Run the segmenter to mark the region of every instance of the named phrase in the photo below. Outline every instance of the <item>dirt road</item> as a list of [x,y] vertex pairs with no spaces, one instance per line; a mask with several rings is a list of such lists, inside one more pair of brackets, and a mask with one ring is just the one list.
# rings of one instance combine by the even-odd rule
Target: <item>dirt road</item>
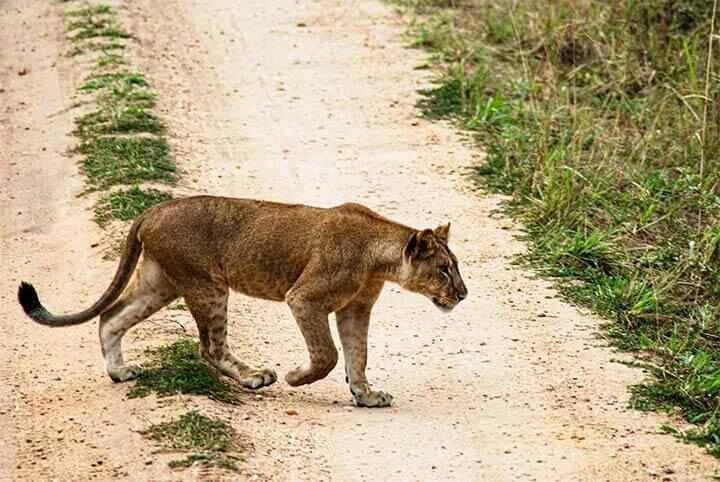
[[[373,410],[353,408],[339,365],[327,380],[296,390],[281,382],[236,408],[188,397],[125,399],[126,386],[112,384],[105,374],[94,323],[55,331],[34,325],[23,317],[13,294],[20,279],[33,279],[49,309],[70,311],[87,306],[108,284],[115,263],[102,260],[103,232],[92,222],[91,199],[77,196],[83,185],[74,159],[65,153],[73,143],[71,97],[81,79],[73,60],[66,57],[60,4],[38,0],[6,0],[0,4],[0,231],[2,335],[0,339],[0,480],[180,480],[225,477],[195,469],[175,473],[165,466],[172,454],[152,454],[154,448],[136,432],[193,406],[229,419],[251,445],[240,480],[704,480],[717,464],[700,450],[657,432],[668,419],[627,409],[627,386],[642,379],[643,373],[612,361],[618,357],[595,335],[599,321],[558,300],[547,283],[511,264],[512,255],[523,250],[507,220],[492,214],[500,199],[474,192],[464,173],[479,161],[477,152],[451,128],[416,118],[416,89],[427,85],[431,74],[413,68],[423,62],[423,53],[404,48],[402,19],[390,8],[374,1],[304,0],[205,0],[139,0],[119,3],[126,27],[139,37],[132,58],[158,89],[161,115],[167,123],[176,161],[185,174],[179,191],[262,198],[329,206],[350,200],[363,203],[392,218],[422,228],[452,220],[452,245],[461,263],[470,297],[449,315],[442,314],[425,299],[388,286],[377,305],[370,331],[369,377],[374,386],[395,395],[392,409]],[[230,338],[238,354],[257,365],[275,365],[281,375],[307,358],[299,332],[286,306],[236,296],[231,299]],[[128,337],[125,346],[130,359],[141,357],[138,349],[173,337],[181,324],[193,329],[187,313],[162,311]],[[253,343],[239,343],[246,332]]]

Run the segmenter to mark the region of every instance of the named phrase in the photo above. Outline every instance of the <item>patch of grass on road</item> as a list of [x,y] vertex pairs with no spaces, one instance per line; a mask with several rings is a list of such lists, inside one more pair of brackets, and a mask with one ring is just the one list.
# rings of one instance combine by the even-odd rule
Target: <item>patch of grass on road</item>
[[69,40],[76,42],[89,39],[101,38],[120,39],[128,39],[132,36],[119,25],[114,11],[110,6],[101,4],[70,11],[66,13],[68,20],[66,28]]
[[[76,118],[76,128],[73,133],[82,141],[76,151],[84,156],[80,164],[90,187],[89,191],[104,190],[117,185],[131,185],[132,189],[106,194],[96,207],[96,221],[103,226],[111,218],[129,220],[150,205],[169,198],[169,194],[150,189],[145,191],[138,184],[148,181],[172,184],[177,178],[175,166],[171,159],[162,121],[152,110],[156,103],[156,96],[143,73],[128,68],[128,62],[120,51],[133,37],[121,27],[115,8],[104,4],[88,5],[66,12],[68,40],[73,43],[72,55],[94,54],[94,71],[78,89],[82,94],[93,95],[96,109]],[[88,102],[78,102],[82,106]]]
[[134,87],[148,87],[148,84],[143,74],[135,72],[112,72],[93,76],[86,81],[80,88],[81,91],[96,91],[102,89],[110,89],[114,90],[119,89],[126,91]]
[[658,0],[643,2],[550,2],[407,0],[398,2],[418,13],[412,28],[412,44],[430,50],[440,74],[436,86],[423,92],[419,107],[428,118],[451,119],[474,134],[487,151],[486,164],[477,167],[476,179],[489,189],[513,196],[506,209],[525,224],[531,251],[525,260],[557,280],[563,295],[608,317],[607,333],[619,348],[637,351],[655,377],[646,384],[632,389],[636,408],[680,410],[697,427],[686,437],[720,454],[720,175],[720,46],[710,53],[708,40],[720,30],[714,22],[713,2]]
[[241,392],[232,384],[223,380],[210,369],[200,356],[197,342],[188,338],[183,338],[175,342],[155,348],[151,348],[146,351],[149,361],[136,380],[135,384],[128,392],[129,398],[143,397],[155,392],[159,396],[167,396],[179,394],[203,395],[215,400],[230,404],[239,404]]
[[85,42],[81,45],[76,44],[68,51],[67,56],[70,57],[76,57],[91,52],[101,52],[109,54],[113,51],[119,51],[125,49],[125,44],[117,41],[102,41],[98,42]]
[[96,5],[69,11],[64,14],[68,17],[82,17],[91,18],[95,15],[108,15],[112,13],[112,9],[109,5],[103,4]]
[[120,184],[135,184],[145,181],[173,182],[176,177],[174,164],[170,161],[167,143],[163,139],[139,137],[135,138],[124,138],[98,137],[83,143],[78,148],[79,152],[85,155],[82,168],[92,188],[101,189]]
[[115,66],[124,65],[128,62],[121,56],[117,54],[113,53],[109,53],[98,59],[97,64],[97,68],[102,68],[111,66]]
[[153,425],[140,434],[160,444],[164,450],[189,452],[185,458],[169,462],[170,468],[185,468],[197,463],[204,466],[215,467],[233,471],[238,471],[237,463],[243,459],[232,453],[237,450],[238,433],[227,422],[203,415],[196,411],[191,411],[182,415],[174,421]]
[[76,118],[76,128],[74,132],[78,137],[85,138],[102,135],[114,135],[138,133],[150,133],[157,134],[161,132],[163,127],[159,119],[151,112],[144,107],[134,106],[120,106],[98,110]]
[[[96,92],[96,98],[97,110],[76,118],[76,135],[83,138],[105,135],[118,135],[135,133],[160,134],[163,129],[161,121],[151,110],[155,105],[156,94],[151,91],[143,74],[122,72],[101,74],[90,78],[79,88],[83,92]],[[108,65],[118,65],[117,60]]]
[[172,199],[172,194],[154,189],[142,189],[137,185],[128,190],[117,191],[103,197],[95,208],[95,217],[96,221],[100,226],[104,226],[110,219],[117,219],[125,221],[131,220],[143,212],[148,208],[159,203]]

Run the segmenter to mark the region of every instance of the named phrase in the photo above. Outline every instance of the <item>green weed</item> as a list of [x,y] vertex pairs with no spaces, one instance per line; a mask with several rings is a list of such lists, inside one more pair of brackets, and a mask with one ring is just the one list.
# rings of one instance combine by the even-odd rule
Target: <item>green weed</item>
[[176,176],[174,164],[170,161],[168,147],[165,140],[156,138],[94,138],[81,144],[77,150],[86,156],[82,163],[82,169],[93,189],[100,189],[119,184],[135,184],[145,181],[173,182]]
[[148,83],[142,74],[133,72],[121,72],[119,73],[111,73],[94,76],[87,80],[80,88],[81,91],[87,92],[110,88],[115,88],[128,90],[134,87],[148,87]]
[[123,57],[117,54],[109,53],[98,59],[97,63],[97,67],[104,68],[114,66],[124,65],[127,63]]
[[192,452],[184,458],[172,461],[168,464],[172,468],[183,468],[198,463],[204,466],[214,466],[233,471],[238,471],[237,463],[243,459],[231,453],[237,449],[238,434],[227,422],[205,416],[196,411],[191,411],[182,415],[174,421],[153,425],[140,434],[158,443],[166,450]]
[[72,41],[77,41],[99,37],[118,39],[126,39],[131,37],[129,33],[109,23],[102,22],[97,24],[89,24],[79,27],[79,31],[74,35],[70,37]]
[[91,17],[95,15],[101,15],[108,14],[112,13],[112,9],[109,5],[103,4],[99,4],[94,6],[68,11],[65,15],[69,17]]
[[109,42],[86,42],[74,45],[67,55],[69,57],[73,57],[82,55],[89,51],[101,51],[107,54],[113,51],[123,50],[126,47],[123,43],[115,41],[111,41]]
[[159,396],[168,396],[180,393],[195,395],[203,395],[222,402],[232,404],[239,404],[241,400],[239,391],[232,385],[218,378],[203,361],[199,354],[198,343],[188,338],[183,338],[171,344],[147,350],[149,361],[145,368],[136,379],[136,383],[128,392],[129,398],[143,397],[155,392]]
[[545,236],[537,236],[538,242],[534,256],[541,255],[543,260],[548,261],[545,265],[548,269],[548,273],[554,276],[583,278],[601,275],[610,275],[618,270],[619,254],[612,240],[607,233],[596,231],[589,232],[567,231],[557,230]]
[[106,5],[98,5],[67,12],[66,16],[70,19],[65,30],[70,34],[69,39],[74,42],[102,37],[116,39],[120,38],[124,40],[132,36],[119,26],[116,19],[112,8]]
[[118,106],[114,108],[107,108],[104,110],[91,112],[76,119],[76,130],[74,133],[79,137],[84,138],[107,134],[152,133],[156,134],[162,131],[162,125],[157,117],[143,107],[131,106]]
[[431,119],[441,119],[459,115],[463,112],[462,93],[462,85],[459,79],[454,79],[433,88],[421,90],[420,94],[424,97],[418,102],[418,106],[425,117]]
[[110,219],[117,219],[125,221],[133,219],[150,207],[156,204],[172,199],[171,194],[154,189],[148,189],[142,190],[139,186],[135,186],[128,190],[114,192],[103,197],[95,207],[95,220],[100,226],[104,226]]

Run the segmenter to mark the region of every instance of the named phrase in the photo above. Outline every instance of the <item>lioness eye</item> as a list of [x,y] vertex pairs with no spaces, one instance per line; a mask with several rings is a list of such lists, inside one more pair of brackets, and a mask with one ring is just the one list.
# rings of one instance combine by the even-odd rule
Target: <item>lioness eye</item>
[[442,266],[440,269],[441,273],[443,274],[447,281],[449,281],[450,278],[448,266]]

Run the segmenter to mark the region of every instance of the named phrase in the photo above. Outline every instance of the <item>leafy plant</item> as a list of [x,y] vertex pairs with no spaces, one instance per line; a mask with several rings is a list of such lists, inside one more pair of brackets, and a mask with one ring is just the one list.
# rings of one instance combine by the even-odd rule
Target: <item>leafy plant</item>
[[153,425],[140,434],[161,444],[165,449],[186,452],[191,452],[185,458],[169,462],[170,468],[183,468],[198,463],[204,466],[214,466],[233,471],[238,471],[237,463],[243,459],[231,453],[237,448],[238,434],[227,422],[200,414],[198,411],[191,411],[182,415],[174,421]]

